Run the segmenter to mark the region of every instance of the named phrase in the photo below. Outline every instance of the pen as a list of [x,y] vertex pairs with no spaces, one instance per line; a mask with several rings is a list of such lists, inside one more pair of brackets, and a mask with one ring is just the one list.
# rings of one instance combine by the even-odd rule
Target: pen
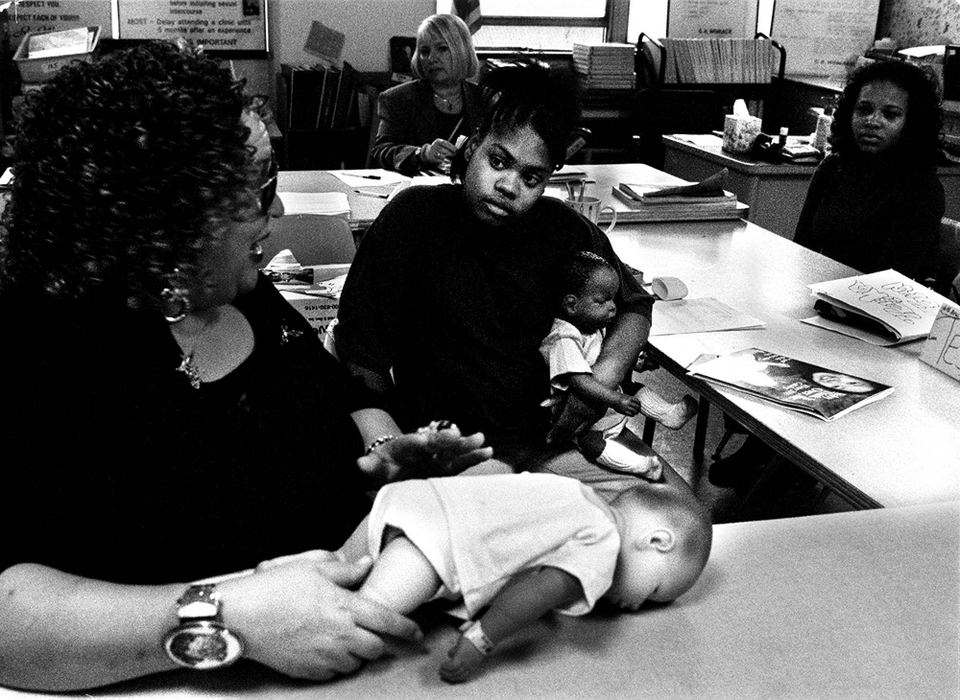
[[358,195],[379,198],[388,199],[389,195],[379,193],[371,192],[367,192],[359,190],[354,190]]
[[452,131],[448,140],[452,143],[462,125],[463,121],[463,117],[461,117],[456,124]]
[[377,180],[381,179],[381,176],[372,174],[343,173],[348,176],[369,179]]

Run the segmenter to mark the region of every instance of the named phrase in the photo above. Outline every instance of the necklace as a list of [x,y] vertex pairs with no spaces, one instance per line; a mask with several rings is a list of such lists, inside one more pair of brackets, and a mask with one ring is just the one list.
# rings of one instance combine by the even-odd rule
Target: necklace
[[[173,332],[174,337],[181,349],[181,361],[176,371],[184,374],[193,389],[199,390],[201,386],[201,372],[198,364],[195,359],[197,346],[204,335],[217,318],[216,314],[203,320],[199,330],[191,334],[184,333],[181,328],[177,326],[178,330]],[[187,340],[193,340],[187,348]]]
[[433,95],[438,107],[442,111],[450,113],[458,111],[461,106],[461,97],[458,92],[455,99],[452,100],[445,97],[434,91]]

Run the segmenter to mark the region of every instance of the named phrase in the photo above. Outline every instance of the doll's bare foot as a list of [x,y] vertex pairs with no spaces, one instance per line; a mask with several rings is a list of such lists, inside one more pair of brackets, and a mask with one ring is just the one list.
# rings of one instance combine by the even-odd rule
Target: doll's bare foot
[[439,672],[441,679],[449,683],[460,683],[468,680],[484,661],[484,655],[471,643],[460,636],[455,646],[448,653],[448,657],[441,665]]

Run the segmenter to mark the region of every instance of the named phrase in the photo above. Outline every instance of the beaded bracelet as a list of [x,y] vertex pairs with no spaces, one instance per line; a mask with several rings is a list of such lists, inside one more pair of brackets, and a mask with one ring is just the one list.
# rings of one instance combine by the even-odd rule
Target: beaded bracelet
[[387,434],[379,437],[372,441],[365,451],[365,456],[370,454],[378,447],[384,444],[397,439],[398,436],[391,434]]

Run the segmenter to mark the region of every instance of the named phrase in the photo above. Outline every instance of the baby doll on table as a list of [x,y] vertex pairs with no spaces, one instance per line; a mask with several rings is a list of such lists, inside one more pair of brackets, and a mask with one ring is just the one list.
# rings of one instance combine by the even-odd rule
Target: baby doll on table
[[540,350],[549,367],[552,395],[543,405],[559,410],[568,391],[589,403],[598,403],[607,407],[607,413],[577,439],[578,449],[598,465],[614,471],[632,473],[654,481],[660,478],[661,466],[656,456],[636,453],[614,438],[629,431],[626,427],[627,418],[640,413],[671,429],[679,429],[698,411],[694,398],[686,394],[679,402],[671,403],[647,386],[643,386],[637,394],[632,396],[606,386],[593,376],[592,367],[599,356],[604,337],[604,328],[614,320],[617,311],[614,299],[619,286],[619,279],[615,270],[603,257],[588,251],[579,251],[564,269],[559,280],[559,317],[555,319],[551,331],[542,342]]
[[441,678],[452,683],[466,681],[500,642],[553,609],[568,615],[585,615],[602,596],[625,610],[635,610],[646,601],[670,602],[690,588],[698,578],[709,556],[712,535],[709,518],[691,491],[640,480],[608,504],[578,480],[550,474],[519,473],[410,480],[387,485],[379,491],[370,514],[338,552],[350,560],[369,554],[376,560],[359,593],[407,614],[431,599],[462,600],[471,621],[440,668]]

